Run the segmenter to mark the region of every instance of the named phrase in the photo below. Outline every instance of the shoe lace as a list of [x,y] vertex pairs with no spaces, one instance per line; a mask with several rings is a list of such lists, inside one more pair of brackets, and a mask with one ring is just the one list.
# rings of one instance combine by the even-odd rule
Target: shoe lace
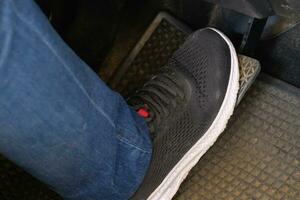
[[178,103],[184,99],[184,92],[182,87],[174,80],[177,73],[167,68],[164,72],[152,77],[152,79],[145,84],[142,89],[136,91],[134,95],[129,98],[129,103],[133,106],[137,113],[145,119],[152,134],[156,132],[156,128],[161,124],[164,119],[168,118],[171,112],[169,111],[177,107]]

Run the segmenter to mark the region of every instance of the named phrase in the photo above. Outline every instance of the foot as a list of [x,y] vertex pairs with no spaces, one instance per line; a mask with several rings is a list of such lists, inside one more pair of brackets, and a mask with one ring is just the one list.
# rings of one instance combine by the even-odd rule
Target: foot
[[145,118],[149,127],[153,141],[153,151],[151,163],[142,184],[132,199],[141,200],[147,199],[152,200],[169,200],[174,196],[180,185],[191,169],[198,161],[201,157],[213,144],[224,129],[234,109],[238,88],[238,80],[239,76],[237,56],[234,47],[228,38],[220,32],[214,29],[204,29],[196,32],[189,37],[179,50],[177,50],[167,65],[161,73],[154,77],[140,90],[134,96],[130,98],[129,103],[135,107],[139,115]]

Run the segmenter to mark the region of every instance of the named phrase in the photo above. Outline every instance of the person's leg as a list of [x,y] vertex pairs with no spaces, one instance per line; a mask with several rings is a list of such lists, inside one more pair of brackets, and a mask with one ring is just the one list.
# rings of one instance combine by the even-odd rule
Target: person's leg
[[73,53],[54,31],[35,3],[31,0],[0,0],[0,153],[4,155],[36,177],[49,185],[64,198],[73,200],[82,199],[86,200],[105,199],[126,199],[134,193],[142,180],[151,156],[151,143],[146,125],[127,105],[125,101],[120,96],[109,89],[88,66]]

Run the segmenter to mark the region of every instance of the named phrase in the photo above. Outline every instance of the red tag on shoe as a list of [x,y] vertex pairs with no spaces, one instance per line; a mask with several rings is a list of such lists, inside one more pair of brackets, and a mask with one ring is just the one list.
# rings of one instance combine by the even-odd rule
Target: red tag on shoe
[[137,114],[142,117],[144,118],[148,118],[149,117],[149,113],[143,108],[141,108],[137,110]]

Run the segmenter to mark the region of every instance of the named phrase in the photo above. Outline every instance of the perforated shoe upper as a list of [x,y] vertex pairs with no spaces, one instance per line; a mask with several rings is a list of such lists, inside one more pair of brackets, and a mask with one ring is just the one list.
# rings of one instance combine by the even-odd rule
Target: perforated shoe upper
[[[151,121],[151,131],[154,130],[152,159],[148,170],[142,184],[132,199],[146,199],[161,183],[168,174],[179,161],[205,133],[212,123],[219,111],[226,93],[230,74],[231,64],[231,55],[229,47],[225,40],[217,33],[210,29],[204,29],[196,32],[189,36],[185,43],[177,50],[170,60],[165,69],[164,73],[166,73],[171,82],[174,82],[174,92],[175,96],[171,96],[172,91],[168,92],[162,88],[157,90],[163,94],[164,98],[169,97],[169,102],[165,107],[167,110],[167,114],[162,114]],[[155,91],[150,81],[143,91],[145,95],[158,101],[160,100],[159,96],[156,92],[147,94],[147,90]],[[153,109],[153,106],[149,106],[147,100],[141,100],[149,110]],[[160,110],[158,105],[155,112],[157,116],[160,113],[164,113],[163,109]],[[162,101],[162,106],[168,101]],[[171,106],[172,101],[177,103]],[[157,75],[158,78],[163,75]]]

